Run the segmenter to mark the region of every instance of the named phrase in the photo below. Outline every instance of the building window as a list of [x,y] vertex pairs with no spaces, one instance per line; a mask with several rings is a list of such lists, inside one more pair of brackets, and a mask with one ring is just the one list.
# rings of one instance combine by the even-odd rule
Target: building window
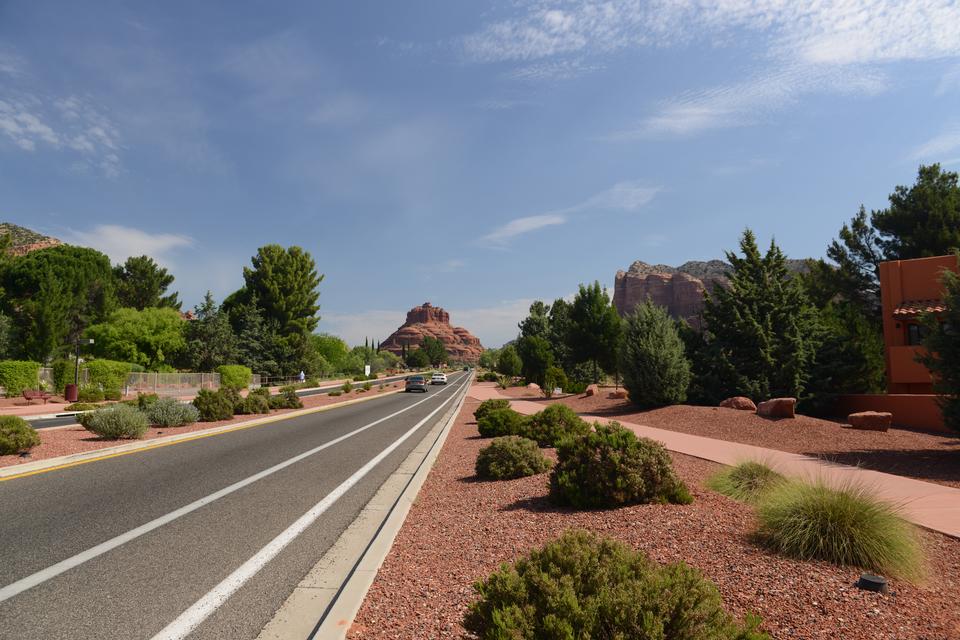
[[911,323],[907,325],[907,344],[911,346],[919,346],[923,344],[923,341],[927,334],[927,330],[925,326]]

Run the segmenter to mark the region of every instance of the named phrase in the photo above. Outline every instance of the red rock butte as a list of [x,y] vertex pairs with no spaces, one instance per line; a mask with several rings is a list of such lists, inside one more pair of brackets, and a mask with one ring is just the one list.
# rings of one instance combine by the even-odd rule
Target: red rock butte
[[401,356],[404,347],[408,349],[420,346],[427,335],[443,341],[452,361],[476,362],[484,350],[479,340],[464,328],[451,326],[449,314],[443,309],[427,303],[413,308],[407,314],[405,323],[379,346],[382,349]]

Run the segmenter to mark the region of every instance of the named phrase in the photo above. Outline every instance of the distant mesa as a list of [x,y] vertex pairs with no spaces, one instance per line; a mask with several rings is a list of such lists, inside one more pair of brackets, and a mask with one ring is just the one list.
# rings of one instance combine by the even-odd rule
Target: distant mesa
[[46,236],[21,226],[15,224],[4,222],[0,222],[0,236],[9,235],[11,240],[10,254],[17,256],[21,256],[33,251],[46,248],[53,247],[63,244],[60,240],[52,237]]
[[449,314],[442,308],[433,306],[428,301],[423,304],[413,308],[407,314],[405,323],[381,344],[380,348],[400,356],[405,346],[408,350],[419,347],[427,335],[443,341],[452,361],[476,362],[484,350],[480,341],[465,328],[451,326]]

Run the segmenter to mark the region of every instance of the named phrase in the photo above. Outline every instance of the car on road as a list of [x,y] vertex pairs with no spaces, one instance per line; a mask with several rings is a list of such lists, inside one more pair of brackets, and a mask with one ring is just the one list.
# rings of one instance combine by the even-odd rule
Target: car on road
[[447,375],[441,372],[436,372],[432,374],[430,382],[431,385],[441,384],[446,385],[447,383]]
[[418,391],[426,393],[427,391],[427,383],[425,377],[421,375],[412,375],[405,378],[405,392]]

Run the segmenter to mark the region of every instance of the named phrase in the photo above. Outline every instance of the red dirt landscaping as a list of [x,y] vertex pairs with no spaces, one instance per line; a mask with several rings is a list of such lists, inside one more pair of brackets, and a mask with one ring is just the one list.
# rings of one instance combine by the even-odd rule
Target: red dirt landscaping
[[[107,448],[130,442],[132,440],[104,440],[80,426],[37,430],[42,442],[26,455],[8,455],[0,456],[0,467],[5,467],[72,454]],[[214,422],[199,422],[183,427],[150,428],[141,440],[147,440],[168,436],[205,430],[213,428],[291,412],[295,410],[286,409],[271,411],[272,414],[236,416],[231,420]],[[374,386],[370,391],[339,396],[331,396],[324,394],[301,397],[305,409],[330,405],[379,393],[378,387]],[[383,392],[400,388],[400,383],[386,384]]]
[[687,482],[695,498],[693,505],[643,505],[606,511],[578,512],[553,507],[548,500],[547,474],[505,482],[476,482],[473,469],[477,452],[488,442],[479,438],[471,415],[478,402],[469,397],[373,584],[348,636],[353,639],[408,638],[467,638],[460,622],[473,596],[472,583],[487,576],[500,562],[509,561],[571,528],[583,528],[624,541],[660,562],[686,561],[718,584],[729,611],[741,618],[748,610],[764,618],[763,628],[776,638],[910,639],[937,640],[960,637],[960,617],[955,606],[960,590],[960,541],[922,530],[919,534],[929,561],[929,576],[922,587],[891,580],[892,594],[887,596],[860,591],[852,586],[860,572],[821,562],[800,562],[772,555],[749,540],[755,521],[752,508],[705,489],[702,482],[720,465],[681,455],[673,455],[678,474]]

